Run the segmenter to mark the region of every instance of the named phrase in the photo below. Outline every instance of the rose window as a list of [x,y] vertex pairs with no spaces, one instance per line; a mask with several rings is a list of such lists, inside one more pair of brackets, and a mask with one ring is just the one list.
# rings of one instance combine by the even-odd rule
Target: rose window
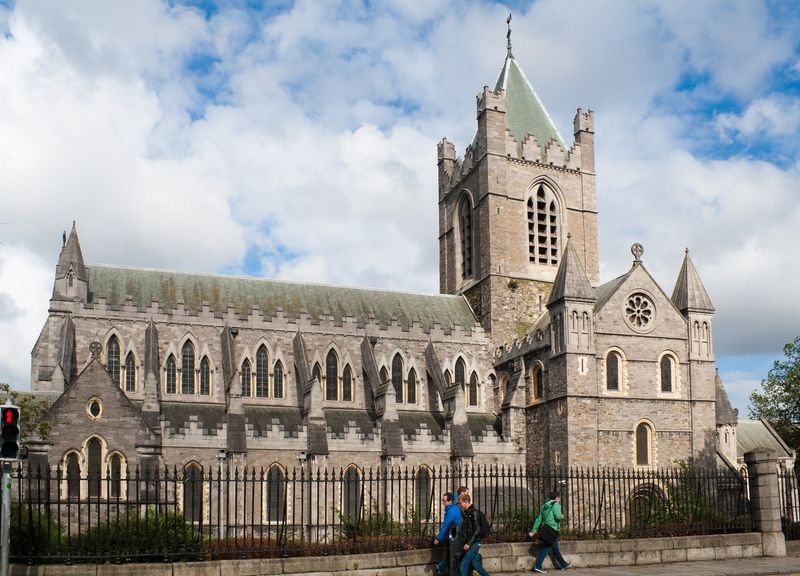
[[652,323],[655,316],[655,309],[651,300],[643,294],[636,293],[629,297],[627,303],[625,311],[626,319],[632,328],[639,330],[646,330],[652,327]]

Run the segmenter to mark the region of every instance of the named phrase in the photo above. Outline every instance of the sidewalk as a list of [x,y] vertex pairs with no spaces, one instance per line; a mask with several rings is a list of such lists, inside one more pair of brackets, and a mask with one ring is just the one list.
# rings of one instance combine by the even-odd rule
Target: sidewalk
[[[675,576],[747,576],[800,575],[800,557],[789,556],[777,558],[755,558],[724,560],[642,565],[634,566],[616,566],[592,568],[572,568],[566,571],[548,569],[547,573],[552,575],[563,574],[571,576]],[[534,574],[531,572],[507,572],[491,576],[518,576]]]

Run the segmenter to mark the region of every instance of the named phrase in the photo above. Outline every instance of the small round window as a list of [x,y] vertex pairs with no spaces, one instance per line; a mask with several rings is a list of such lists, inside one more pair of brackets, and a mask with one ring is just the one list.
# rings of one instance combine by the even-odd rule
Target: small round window
[[87,403],[87,412],[90,417],[95,420],[99,420],[102,415],[103,410],[103,406],[101,401],[97,398],[91,398]]
[[656,312],[654,304],[652,300],[648,295],[641,293],[634,293],[628,297],[624,313],[626,321],[630,327],[639,332],[648,332],[653,329]]

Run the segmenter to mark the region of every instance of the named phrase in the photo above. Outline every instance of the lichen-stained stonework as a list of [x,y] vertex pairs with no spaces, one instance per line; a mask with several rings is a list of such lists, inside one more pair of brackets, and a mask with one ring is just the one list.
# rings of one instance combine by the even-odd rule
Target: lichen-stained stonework
[[[600,283],[593,113],[577,109],[572,146],[566,146],[517,62],[509,53],[495,87],[477,95],[477,135],[460,158],[446,138],[438,145],[440,296],[84,264],[76,226],[63,240],[48,317],[32,353],[31,390],[55,399],[47,418],[54,426],[50,440],[28,442],[32,464],[107,469],[111,458],[121,458],[128,467],[215,465],[225,461],[247,466],[291,468],[299,464],[333,467],[515,465],[552,469],[569,466],[662,467],[685,461],[731,460],[716,450],[717,406],[728,401],[714,371],[713,307],[687,252],[672,294],[665,293],[646,271],[641,247],[635,248],[631,268],[610,282]],[[735,423],[728,415],[721,424],[729,434]]]

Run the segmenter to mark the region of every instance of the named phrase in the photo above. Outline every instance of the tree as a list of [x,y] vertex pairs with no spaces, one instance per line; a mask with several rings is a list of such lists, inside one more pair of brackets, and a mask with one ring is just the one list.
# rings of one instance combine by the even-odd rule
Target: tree
[[776,360],[767,377],[761,384],[762,392],[755,391],[750,394],[750,415],[755,418],[763,418],[771,424],[789,446],[800,452],[800,336],[784,346],[785,360]]
[[7,399],[20,408],[21,418],[22,425],[20,435],[23,440],[27,439],[33,434],[38,435],[43,441],[48,438],[50,431],[50,423],[41,421],[41,419],[47,411],[50,405],[47,400],[33,395],[29,393],[15,390],[7,383],[0,382],[0,404]]

